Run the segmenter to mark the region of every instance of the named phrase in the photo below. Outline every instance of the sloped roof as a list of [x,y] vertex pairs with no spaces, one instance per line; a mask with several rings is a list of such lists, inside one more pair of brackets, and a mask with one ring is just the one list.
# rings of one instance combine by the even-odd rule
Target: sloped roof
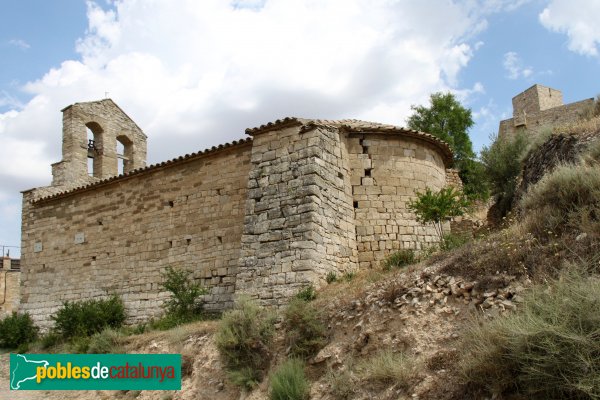
[[33,203],[36,203],[61,197],[95,188],[117,181],[124,180],[137,175],[145,174],[164,167],[170,166],[189,161],[208,155],[217,153],[221,151],[243,145],[251,142],[253,138],[244,138],[239,140],[228,143],[218,145],[207,149],[177,157],[172,159],[133,170],[129,172],[107,178],[81,186],[73,188],[34,200]]
[[395,134],[418,139],[431,143],[439,149],[444,156],[446,164],[451,164],[453,157],[452,151],[447,143],[433,135],[426,133],[392,125],[353,119],[331,120],[307,119],[292,117],[287,117],[255,127],[246,129],[246,134],[253,136],[269,131],[281,129],[290,126],[301,126],[300,131],[302,133],[318,127],[331,127],[341,129],[348,132],[369,134],[374,133]]

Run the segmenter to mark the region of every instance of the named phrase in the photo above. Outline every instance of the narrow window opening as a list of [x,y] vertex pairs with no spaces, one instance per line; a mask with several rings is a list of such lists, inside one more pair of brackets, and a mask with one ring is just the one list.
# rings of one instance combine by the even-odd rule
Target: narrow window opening
[[255,199],[256,204],[257,203],[261,201],[262,197],[258,197],[256,198]]
[[119,175],[124,173],[124,166],[125,158],[124,160],[125,154],[125,147],[123,143],[117,139],[117,151],[116,149],[117,156],[118,166],[117,164],[118,173]]
[[96,256],[92,256],[92,260],[95,261],[96,261]]
[[218,243],[221,244],[222,244],[222,237],[221,236],[217,236]]
[[173,246],[173,241],[169,241],[169,247],[172,248]]
[[338,178],[343,179],[343,173],[342,172],[338,172]]
[[370,169],[365,169],[365,177],[371,177],[371,173],[372,169],[368,168]]
[[364,154],[368,154],[368,146],[362,146],[363,151],[361,152]]
[[186,239],[187,245],[190,245],[191,243],[191,239],[189,238]]
[[170,207],[174,207],[174,202],[173,201],[169,201],[168,204]]
[[103,221],[101,220],[99,220],[97,221],[99,226],[102,226],[103,225]]
[[42,264],[42,269],[46,269],[46,264]]
[[87,133],[86,139],[88,147],[87,170],[87,172],[89,176],[93,176],[94,174],[94,156],[93,149],[95,148],[95,144],[94,135],[92,131],[87,126],[86,129],[86,135]]
[[221,189],[217,189],[217,195],[221,195]]
[[358,207],[358,201],[354,201],[353,204],[353,206],[356,210]]

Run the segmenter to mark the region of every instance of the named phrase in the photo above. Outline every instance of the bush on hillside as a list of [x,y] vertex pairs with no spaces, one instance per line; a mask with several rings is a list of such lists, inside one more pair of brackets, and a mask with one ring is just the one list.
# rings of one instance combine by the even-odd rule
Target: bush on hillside
[[271,378],[271,391],[270,398],[273,400],[307,400],[309,397],[310,385],[304,373],[304,364],[301,360],[295,359],[290,359],[285,362],[276,370]]
[[126,318],[125,309],[122,301],[118,296],[114,295],[107,299],[99,300],[88,300],[77,302],[64,302],[62,308],[50,317],[55,321],[54,331],[66,339],[81,336],[90,336],[103,330],[108,327],[116,329],[121,327]]
[[546,238],[550,235],[560,235],[568,231],[585,232],[596,237],[600,234],[600,174],[597,166],[568,164],[557,167],[552,173],[546,175],[534,186],[527,193],[521,200],[521,208],[526,218],[525,225],[526,229],[538,237]]
[[463,345],[463,357],[460,365],[466,382],[473,388],[486,390],[490,395],[503,397],[518,393],[529,399],[600,399],[600,338],[598,333],[600,328],[600,280],[596,278],[587,278],[569,276],[553,283],[550,287],[538,287],[530,293],[520,311],[505,318],[499,318],[480,324],[474,323],[465,337]]
[[32,342],[37,338],[38,328],[33,323],[32,319],[28,313],[20,314],[14,311],[11,315],[6,317],[0,321],[0,347],[5,348],[17,348]]
[[491,195],[496,196],[496,203],[501,216],[505,216],[511,207],[517,184],[517,178],[521,171],[521,163],[528,148],[528,142],[526,134],[521,132],[510,138],[492,137],[494,143],[489,147],[484,146],[481,152],[480,157],[485,169],[486,174],[490,184]]
[[309,357],[317,353],[326,344],[326,329],[320,318],[318,311],[314,305],[301,299],[293,299],[289,304],[285,310],[283,323],[285,331],[286,343],[289,349],[291,355],[298,357],[305,358]]
[[260,307],[249,299],[241,297],[236,303],[233,309],[224,313],[218,330],[215,337],[216,344],[225,365],[230,373],[230,377],[234,383],[246,388],[251,388],[261,380],[270,363],[272,341],[274,332],[275,317],[268,311]]

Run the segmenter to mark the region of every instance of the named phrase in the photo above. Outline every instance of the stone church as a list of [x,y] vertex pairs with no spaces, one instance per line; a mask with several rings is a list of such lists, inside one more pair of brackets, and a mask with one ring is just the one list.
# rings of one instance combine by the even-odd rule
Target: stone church
[[245,293],[265,305],[280,306],[303,286],[324,284],[326,275],[377,267],[388,254],[399,249],[420,249],[438,240],[432,227],[419,225],[406,206],[418,190],[461,184],[455,171],[450,168],[453,156],[447,144],[431,135],[389,125],[353,120],[322,120],[286,118],[245,130],[249,137],[152,165],[146,165],[147,136],[111,99],[74,104],[63,109],[62,160],[52,165],[52,184],[23,192],[21,282],[21,310],[30,313],[38,326],[50,327],[50,317],[64,302],[115,295],[122,297],[132,324],[159,315],[167,293],[161,289],[162,274],[167,266],[187,269],[210,292],[205,297],[206,309],[219,310],[229,307],[237,294]]

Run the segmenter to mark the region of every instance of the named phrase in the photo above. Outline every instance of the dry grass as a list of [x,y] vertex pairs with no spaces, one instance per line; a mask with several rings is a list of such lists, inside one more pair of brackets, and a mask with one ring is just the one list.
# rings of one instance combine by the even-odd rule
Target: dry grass
[[573,135],[581,135],[592,134],[600,131],[600,116],[595,116],[589,119],[585,119],[572,123],[565,124],[555,127],[553,132],[554,134]]
[[504,396],[519,392],[529,399],[600,399],[600,341],[598,337],[600,316],[600,280],[579,274],[568,274],[550,285],[537,287],[528,295],[521,312],[479,324],[474,322],[464,340],[462,354],[461,369],[467,383],[476,388],[482,388],[494,396]]
[[219,321],[211,321],[200,321],[182,325],[173,330],[161,331],[153,331],[141,334],[124,337],[122,341],[133,348],[144,348],[154,342],[164,341],[171,344],[175,344],[182,340],[192,335],[198,335],[213,334],[217,329],[219,325]]
[[414,376],[418,368],[418,363],[415,358],[402,353],[394,353],[388,350],[381,350],[381,351],[364,360],[360,361],[356,366],[357,376],[362,380],[370,382],[387,383],[392,383],[404,388],[408,387],[410,381]]

